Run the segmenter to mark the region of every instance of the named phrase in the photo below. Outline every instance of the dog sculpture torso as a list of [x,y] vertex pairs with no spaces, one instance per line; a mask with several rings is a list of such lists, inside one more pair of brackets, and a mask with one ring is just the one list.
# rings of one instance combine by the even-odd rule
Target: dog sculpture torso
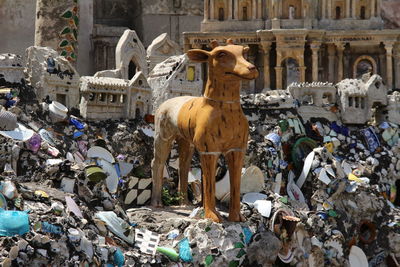
[[161,191],[164,165],[170,151],[173,141],[177,139],[179,152],[179,175],[180,181],[179,190],[183,195],[185,204],[187,201],[188,172],[194,148],[199,152],[203,177],[203,205],[206,217],[218,222],[222,220],[215,208],[215,175],[218,157],[223,154],[227,160],[230,176],[230,190],[231,196],[229,214],[229,221],[242,221],[243,219],[240,213],[240,190],[241,170],[247,145],[248,133],[248,123],[240,104],[240,81],[244,79],[250,80],[255,79],[258,75],[256,68],[243,57],[248,49],[234,44],[229,40],[227,46],[218,46],[214,41],[212,52],[197,49],[189,50],[187,54],[190,59],[197,62],[208,62],[209,70],[204,96],[200,97],[192,97],[186,96],[169,99],[160,106],[155,115],[155,132],[153,170],[153,180],[152,205],[161,207]]

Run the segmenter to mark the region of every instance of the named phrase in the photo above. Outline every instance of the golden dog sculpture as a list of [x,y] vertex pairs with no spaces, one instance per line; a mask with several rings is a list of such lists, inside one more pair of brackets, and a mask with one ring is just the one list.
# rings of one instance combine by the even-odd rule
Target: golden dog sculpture
[[244,219],[240,213],[240,193],[241,171],[246,150],[248,137],[248,122],[242,110],[240,103],[240,80],[251,80],[258,77],[258,72],[255,66],[243,58],[249,48],[234,44],[229,39],[226,46],[219,46],[216,41],[211,42],[212,51],[193,49],[186,52],[190,60],[197,62],[208,62],[208,78],[203,97],[182,96],[170,99],[164,102],[157,110],[155,116],[154,158],[152,163],[153,179],[152,206],[162,206],[161,194],[164,164],[168,157],[173,141],[176,140],[178,144],[179,160],[179,192],[183,193],[183,203],[188,203],[187,195],[188,175],[191,160],[195,147],[199,153],[201,162],[203,190],[203,205],[205,212],[205,217],[217,222],[222,220],[215,207],[215,180],[217,161],[222,153],[226,158],[230,175],[230,196],[229,221],[243,221]]

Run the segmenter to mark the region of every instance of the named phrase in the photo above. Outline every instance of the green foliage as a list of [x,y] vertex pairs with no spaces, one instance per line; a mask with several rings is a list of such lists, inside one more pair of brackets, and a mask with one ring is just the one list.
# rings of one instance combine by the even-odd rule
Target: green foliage
[[176,193],[171,195],[167,188],[163,188],[162,191],[162,201],[164,205],[168,206],[175,205],[179,205],[180,201],[184,198],[183,197],[180,193],[176,192]]

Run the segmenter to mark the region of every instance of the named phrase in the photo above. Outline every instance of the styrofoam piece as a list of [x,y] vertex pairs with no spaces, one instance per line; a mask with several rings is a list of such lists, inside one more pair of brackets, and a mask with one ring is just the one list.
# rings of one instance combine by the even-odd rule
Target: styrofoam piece
[[325,169],[322,169],[319,174],[318,177],[318,179],[327,185],[329,185],[331,183],[331,179],[328,177],[327,172]]
[[11,131],[0,131],[0,134],[8,138],[10,138],[14,140],[25,141],[29,140],[34,134],[34,131],[31,130],[27,128],[23,125],[19,123],[18,122],[18,127],[15,129]]
[[304,162],[303,170],[302,170],[301,174],[296,183],[299,188],[301,188],[305,181],[311,168],[312,163],[314,159],[315,154],[314,150],[307,155],[307,156]]
[[112,164],[106,160],[98,160],[98,165],[101,166],[104,171],[107,175],[106,181],[106,185],[110,193],[113,194],[117,192],[119,179],[117,172],[113,164]]
[[160,239],[160,235],[158,234],[145,229],[136,229],[135,232],[135,246],[139,248],[141,252],[148,254],[155,255],[158,244]]
[[282,181],[282,173],[278,173],[275,178],[275,180],[273,192],[277,194],[280,194],[281,185]]
[[260,193],[250,192],[252,193],[247,193],[243,196],[242,201],[242,202],[247,204],[251,207],[253,207],[255,202],[258,200],[263,200],[268,197],[267,195]]
[[253,166],[248,167],[243,174],[241,180],[241,186],[240,191],[242,194],[252,192],[260,192],[264,187],[264,175],[262,171],[257,166],[251,165]]
[[189,173],[188,176],[188,182],[191,183],[197,181],[195,180],[201,181],[201,169],[199,168],[192,168]]
[[352,171],[351,165],[345,161],[343,161],[341,165],[342,165],[343,170],[346,176],[348,176]]
[[227,171],[224,177],[219,181],[215,184],[216,190],[215,195],[218,200],[221,200],[226,194],[230,192],[230,184],[229,171]]
[[368,261],[366,256],[362,249],[354,245],[353,245],[350,250],[349,259],[350,267],[363,267],[368,266]]
[[122,219],[117,216],[114,211],[101,211],[95,214],[95,216],[99,219],[105,222],[107,226],[110,230],[112,232],[119,237],[128,243],[132,245],[134,243],[133,236],[127,236],[123,233],[127,230],[121,226],[126,225],[126,222]]
[[267,200],[257,200],[254,202],[254,206],[262,216],[269,218],[271,213],[272,206],[272,202]]
[[115,163],[115,160],[113,156],[109,151],[102,147],[98,146],[92,146],[87,152],[87,157],[90,158],[96,158],[103,159],[109,162],[110,163]]

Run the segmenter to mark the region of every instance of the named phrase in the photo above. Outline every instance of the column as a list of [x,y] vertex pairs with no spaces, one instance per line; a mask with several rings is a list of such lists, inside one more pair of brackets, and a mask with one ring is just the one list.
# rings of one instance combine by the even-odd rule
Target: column
[[252,20],[255,20],[256,19],[257,11],[257,7],[256,0],[252,0]]
[[215,18],[215,0],[210,0],[210,20],[214,20]]
[[350,18],[351,16],[350,8],[351,4],[351,0],[346,0],[346,4],[345,2],[346,8],[346,18]]
[[283,88],[282,81],[282,72],[283,68],[280,66],[276,67],[275,66],[276,80],[276,89],[283,89],[282,86]]
[[332,19],[332,0],[328,0],[328,4],[327,8],[328,10],[327,9],[328,13],[328,19]]
[[228,20],[232,20],[233,13],[232,12],[232,0],[227,0],[228,4]]
[[239,11],[238,2],[240,1],[235,0],[234,3],[234,19],[237,20],[239,19]]
[[312,81],[317,82],[315,81],[319,81],[318,70],[319,72],[318,59],[318,54],[320,46],[320,44],[311,44],[312,56]]
[[326,19],[326,11],[327,7],[326,2],[328,0],[322,0],[322,11],[321,9],[322,13],[322,19]]
[[356,4],[356,0],[352,0],[352,18],[355,19],[356,19],[356,7],[357,9]]
[[279,50],[277,50],[277,60],[275,69],[276,77],[276,89],[283,89],[282,76],[282,72],[283,68],[281,66],[282,56],[282,52]]
[[376,15],[377,17],[381,17],[381,0],[375,0],[377,1],[376,4],[377,2]]
[[328,81],[331,82],[335,82],[334,73],[335,75],[335,49],[334,45],[329,45],[328,48]]
[[305,68],[304,61],[304,50],[302,50],[300,56],[296,59],[298,59],[300,74],[300,82],[304,82],[306,81],[305,76],[306,66]]
[[385,43],[386,55],[386,62],[387,68],[386,66],[387,78],[387,85],[389,90],[393,88],[393,60],[392,56],[393,48],[393,43]]
[[209,0],[204,0],[204,21],[208,21],[209,7]]
[[302,66],[299,67],[300,73],[300,82],[306,82],[305,76],[306,68],[308,67]]
[[377,0],[371,0],[371,17],[376,17],[375,8],[375,3],[376,5],[375,1]]
[[188,38],[184,38],[184,50],[185,54],[189,49],[190,51],[191,47],[190,40]]
[[336,44],[338,56],[338,74],[337,81],[339,82],[343,80],[343,52],[345,48],[345,44],[339,43],[337,44]]
[[400,70],[400,52],[399,48],[398,48],[394,50],[394,70],[395,74],[394,79],[394,87],[398,89],[399,87],[400,89],[400,76],[399,78]]
[[269,42],[261,42],[261,46],[260,47],[263,53],[263,65],[264,69],[263,72],[264,76],[263,78],[264,84],[264,88],[270,89],[270,63],[269,58],[270,54],[269,54],[271,43]]
[[259,20],[263,19],[262,12],[262,0],[257,0],[258,2],[258,19],[261,19]]

